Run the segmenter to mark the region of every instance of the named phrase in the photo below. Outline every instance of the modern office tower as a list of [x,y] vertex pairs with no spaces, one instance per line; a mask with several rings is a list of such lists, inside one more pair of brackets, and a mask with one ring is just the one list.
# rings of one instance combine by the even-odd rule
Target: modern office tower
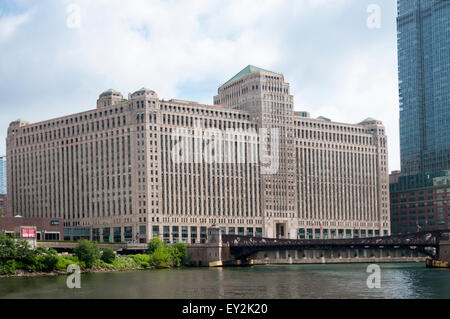
[[422,174],[428,174],[450,169],[450,46],[449,42],[450,26],[450,1],[444,0],[398,0],[398,55],[400,107],[400,130],[401,170],[403,175]]
[[391,183],[390,188],[393,233],[415,232],[419,230],[448,229],[448,214],[450,210],[444,201],[438,199],[443,196],[436,193],[436,187],[441,187],[435,181],[447,180],[450,175],[450,21],[450,1],[440,0],[398,0],[398,51],[399,73],[400,119],[401,174],[395,183]]
[[7,172],[6,157],[4,156],[0,156],[0,194],[6,194],[7,192]]
[[218,225],[226,234],[288,238],[330,238],[385,235],[390,231],[386,134],[382,122],[369,118],[358,124],[335,123],[323,117],[312,119],[307,112],[293,112],[293,98],[283,75],[250,66],[219,88],[212,106],[187,101],[159,99],[155,91],[143,88],[130,95],[127,101],[115,89],[102,93],[94,110],[33,124],[25,121],[11,122],[7,136],[8,178],[11,193],[8,203],[11,212],[26,217],[57,218],[64,220],[64,239],[90,238],[97,241],[146,242],[156,235],[168,242],[205,242],[207,226]]

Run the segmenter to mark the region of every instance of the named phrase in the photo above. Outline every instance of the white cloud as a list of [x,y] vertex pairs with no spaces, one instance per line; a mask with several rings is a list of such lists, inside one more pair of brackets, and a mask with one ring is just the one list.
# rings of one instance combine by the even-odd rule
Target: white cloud
[[[347,34],[368,32],[365,24],[368,6],[360,3],[369,0],[232,0],[228,1],[216,0],[134,0],[125,2],[121,0],[70,0],[58,2],[39,2],[20,0],[30,8],[24,13],[0,17],[0,109],[3,115],[0,119],[0,154],[4,148],[4,140],[9,122],[21,117],[34,122],[93,108],[98,94],[106,89],[115,88],[125,95],[143,86],[155,89],[161,98],[190,98],[210,104],[218,86],[249,64],[284,73],[293,88],[296,105],[343,122],[357,122],[368,116],[382,119],[391,134],[390,142],[397,139],[397,123],[392,119],[398,114],[396,106],[396,71],[392,70],[395,53],[391,47],[376,46],[387,39],[380,37],[374,39],[373,53],[367,47],[366,40],[356,37],[346,39]],[[81,6],[81,24],[79,29],[67,28],[67,6],[72,2]],[[186,92],[179,88],[189,82],[194,91]],[[206,80],[209,91],[193,84],[200,83],[203,87]],[[387,6],[393,6],[390,0],[379,0]],[[398,162],[395,150],[393,162]],[[395,40],[395,29],[391,35]],[[389,32],[382,29],[376,32]]]
[[[313,118],[322,115],[339,122],[359,123],[369,116],[383,121],[388,136],[390,169],[399,169],[399,158],[400,154],[399,145],[398,102],[398,86],[396,65],[391,65],[384,62],[395,60],[395,52],[373,54],[359,53],[349,56],[347,60],[340,63],[340,67],[330,76],[335,77],[332,91],[327,92],[323,103],[315,104],[314,101],[296,100],[299,104],[306,107],[297,109],[305,109],[312,112]],[[295,97],[302,97],[301,93],[297,93]],[[368,51],[375,52],[374,47]]]
[[16,15],[12,15],[8,16],[2,15],[1,10],[0,12],[0,41],[5,40],[13,35],[17,28],[28,20],[29,16],[29,13],[27,13]]

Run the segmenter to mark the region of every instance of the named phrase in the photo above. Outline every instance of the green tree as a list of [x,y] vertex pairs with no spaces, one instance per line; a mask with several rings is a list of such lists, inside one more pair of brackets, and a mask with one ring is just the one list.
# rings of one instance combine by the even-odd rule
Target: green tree
[[46,250],[44,247],[44,251],[40,250],[42,251],[35,250],[35,252],[38,256],[37,257],[37,263],[36,268],[41,271],[48,272],[55,270],[57,266],[59,259],[58,253],[54,249]]
[[87,268],[92,268],[96,261],[100,259],[101,255],[101,252],[97,244],[87,240],[81,240],[78,244],[74,249],[74,253],[78,258],[80,261],[84,262]]
[[13,259],[16,257],[16,245],[14,239],[5,234],[1,232],[0,233],[0,261],[5,261]]
[[105,262],[106,263],[110,264],[115,260],[116,256],[116,255],[113,249],[111,248],[105,248],[102,253],[101,260]]
[[4,215],[3,208],[0,208],[0,218],[3,217],[4,217]]
[[151,266],[158,268],[168,268],[171,266],[172,262],[171,254],[170,254],[168,249],[164,246],[160,246],[150,255],[150,259],[149,262]]
[[148,246],[148,254],[152,254],[159,248],[165,248],[165,245],[163,241],[158,237],[154,237],[149,243]]
[[19,262],[23,263],[27,265],[31,265],[34,263],[36,254],[35,253],[33,249],[32,249],[27,241],[22,239],[16,239],[14,240],[15,244],[15,251],[16,249],[15,257],[14,259]]
[[9,260],[4,262],[2,261],[0,261],[0,275],[14,275],[16,270],[16,262],[13,260]]
[[188,253],[186,245],[182,243],[176,243],[169,248],[170,256],[171,254],[172,265],[175,267],[179,267],[183,265],[187,265],[188,263]]

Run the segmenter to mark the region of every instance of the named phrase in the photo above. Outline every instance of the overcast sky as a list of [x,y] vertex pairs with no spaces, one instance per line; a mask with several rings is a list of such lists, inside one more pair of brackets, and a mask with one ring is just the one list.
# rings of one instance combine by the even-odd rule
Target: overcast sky
[[[5,139],[9,123],[19,118],[32,122],[36,122],[95,108],[97,95],[110,88],[118,89],[125,96],[144,86],[156,91],[161,99],[177,98],[211,104],[218,87],[246,66],[250,64],[284,74],[286,81],[290,83],[296,110],[308,110],[314,118],[322,115],[339,122],[359,123],[369,116],[383,121],[388,133],[390,170],[399,169],[398,94],[396,35],[396,0],[192,0],[186,1],[164,0],[159,1],[145,0],[66,0],[0,0],[0,154],[5,153]],[[379,28],[374,17],[373,5],[381,9]]]

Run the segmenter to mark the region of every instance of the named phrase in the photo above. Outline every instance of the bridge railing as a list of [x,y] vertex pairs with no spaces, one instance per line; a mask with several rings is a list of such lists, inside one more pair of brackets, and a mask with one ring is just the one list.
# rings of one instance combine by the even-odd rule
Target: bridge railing
[[388,246],[404,245],[417,246],[434,246],[438,245],[440,240],[448,240],[450,231],[437,231],[432,231],[409,234],[378,237],[353,238],[337,239],[284,239],[262,238],[234,235],[222,235],[222,243],[229,244],[230,247],[236,247],[243,246],[247,247],[272,246],[325,246],[329,245],[342,246],[357,245],[361,246],[365,245],[370,246],[376,245],[379,246],[383,245]]

